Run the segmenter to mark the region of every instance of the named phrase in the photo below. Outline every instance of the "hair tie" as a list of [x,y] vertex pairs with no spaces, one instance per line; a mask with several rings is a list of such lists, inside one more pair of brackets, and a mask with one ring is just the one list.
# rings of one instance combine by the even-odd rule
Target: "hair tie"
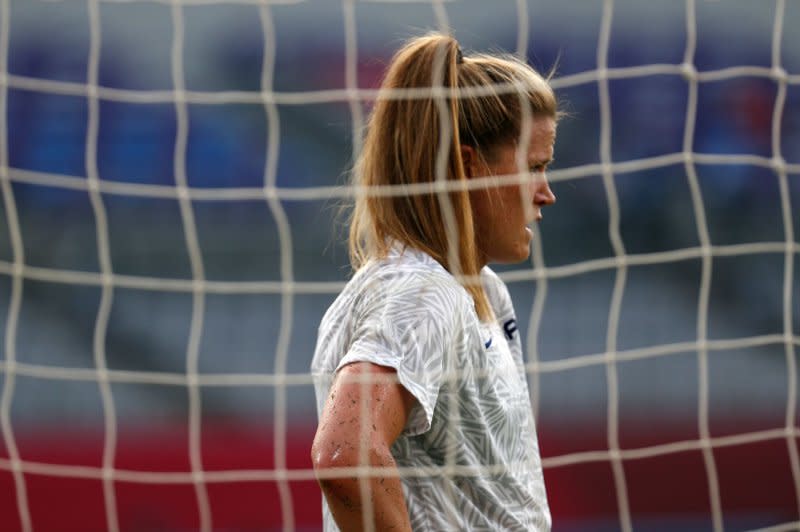
[[463,64],[464,60],[463,55],[461,48],[457,44],[456,59],[456,64],[458,65]]

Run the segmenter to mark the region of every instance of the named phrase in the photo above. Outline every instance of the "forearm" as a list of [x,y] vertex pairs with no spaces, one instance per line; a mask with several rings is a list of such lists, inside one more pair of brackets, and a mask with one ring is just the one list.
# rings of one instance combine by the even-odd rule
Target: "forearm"
[[[366,520],[371,520],[375,530],[411,531],[410,522],[402,488],[402,483],[396,473],[396,465],[389,455],[380,460],[371,460],[373,466],[391,468],[388,474],[360,479],[356,477],[336,478],[320,478],[320,484],[330,510],[339,528],[344,531],[357,531],[364,530]],[[369,496],[369,505],[364,498],[364,495]],[[372,514],[364,518],[367,512]],[[366,494],[362,488],[366,486]]]

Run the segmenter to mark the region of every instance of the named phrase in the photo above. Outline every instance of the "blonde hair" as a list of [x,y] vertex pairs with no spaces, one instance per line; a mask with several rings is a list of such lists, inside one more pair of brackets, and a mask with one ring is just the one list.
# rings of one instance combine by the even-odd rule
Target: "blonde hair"
[[[369,187],[393,185],[415,185],[435,182],[437,178],[461,182],[467,181],[461,155],[461,145],[471,146],[483,156],[490,157],[496,147],[514,142],[520,137],[524,118],[544,116],[557,118],[557,103],[552,89],[544,78],[526,64],[513,57],[481,54],[465,56],[454,38],[439,33],[409,40],[394,56],[384,78],[379,96],[369,118],[363,149],[352,173],[353,185],[364,187],[365,193],[357,195],[351,220],[349,244],[351,265],[358,270],[367,260],[385,258],[394,242],[426,252],[457,278],[473,298],[476,311],[481,320],[488,321],[493,315],[485,292],[479,280],[480,267],[469,192],[465,186],[448,191],[384,195],[369,194]],[[399,89],[421,89],[441,87],[446,91],[437,95],[418,91],[410,96],[397,97],[390,92]],[[452,235],[447,222],[457,231]]]

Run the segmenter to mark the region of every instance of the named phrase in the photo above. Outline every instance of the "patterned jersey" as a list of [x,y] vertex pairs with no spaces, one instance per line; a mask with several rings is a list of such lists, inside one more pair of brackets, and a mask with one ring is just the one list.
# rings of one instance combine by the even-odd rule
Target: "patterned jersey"
[[[349,362],[366,361],[395,369],[399,382],[417,399],[403,431],[391,450],[399,468],[419,467],[414,474],[401,476],[412,528],[421,531],[456,530],[549,530],[551,525],[537,441],[513,307],[506,286],[488,266],[480,273],[497,321],[485,324],[478,319],[471,296],[439,263],[423,252],[407,249],[402,252],[396,250],[386,259],[367,263],[354,276],[323,317],[311,370],[314,375],[318,414],[323,409],[334,373]],[[324,527],[327,532],[339,530],[323,500]]]

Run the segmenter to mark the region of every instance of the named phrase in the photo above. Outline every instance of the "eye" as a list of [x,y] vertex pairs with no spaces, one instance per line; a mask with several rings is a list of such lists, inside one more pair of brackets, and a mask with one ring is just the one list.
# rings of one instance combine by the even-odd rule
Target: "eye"
[[547,165],[545,164],[538,164],[531,166],[529,170],[532,173],[543,173],[547,170]]

